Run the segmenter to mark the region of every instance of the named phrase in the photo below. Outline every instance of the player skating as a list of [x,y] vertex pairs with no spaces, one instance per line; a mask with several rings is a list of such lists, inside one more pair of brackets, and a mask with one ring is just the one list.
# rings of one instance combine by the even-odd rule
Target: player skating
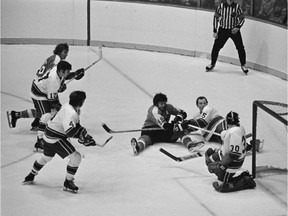
[[[167,103],[167,95],[159,93],[154,96],[153,100],[153,104],[148,110],[147,116],[142,129],[157,128],[164,129],[162,130],[146,130],[141,132],[141,135],[138,139],[132,138],[131,143],[135,157],[137,155],[146,148],[151,145],[157,142],[174,142],[183,135],[183,130],[181,126],[182,125],[177,123],[183,121],[187,116],[186,112],[180,109],[175,108],[173,105]],[[169,120],[171,115],[176,116],[173,123],[169,123]]]
[[[30,94],[35,107],[37,113],[38,111],[41,115],[37,133],[37,141],[35,144],[36,151],[38,148],[42,148],[42,141],[44,130],[49,119],[51,119],[55,114],[61,107],[61,104],[59,100],[58,93],[63,91],[67,88],[64,82],[67,77],[71,76],[70,70],[72,69],[71,64],[65,61],[60,61],[57,65],[48,71],[41,77],[35,78],[32,84],[31,90]],[[79,70],[79,74],[77,71],[72,75],[78,76],[78,73],[81,77],[83,72]]]
[[[61,61],[65,60],[68,55],[69,49],[69,45],[66,43],[61,43],[56,46],[53,52],[53,55],[49,56],[45,61],[37,72],[35,77],[39,78],[43,77],[47,73]],[[39,125],[39,122],[41,117],[41,113],[37,112],[35,107],[34,109],[28,109],[21,111],[17,111],[13,110],[11,111],[7,111],[8,122],[10,128],[15,128],[16,126],[17,120],[21,118],[34,118],[34,120],[31,124],[31,130],[37,130]],[[77,80],[81,79],[84,75],[84,69],[80,69],[76,71],[78,71],[78,74],[80,70],[83,71],[81,75],[76,78]],[[71,75],[65,79],[70,79],[73,77],[73,73],[71,73]],[[64,84],[62,89],[63,91],[65,87]]]
[[210,173],[214,173],[217,177],[218,181],[213,183],[213,187],[220,192],[229,192],[247,189],[251,189],[256,187],[256,184],[250,175],[248,171],[244,171],[238,176],[234,177],[235,173],[240,170],[244,162],[246,154],[246,133],[244,127],[240,123],[238,113],[232,111],[227,114],[226,121],[229,129],[222,131],[221,136],[223,143],[220,149],[216,149],[208,148],[205,154],[206,164]]
[[69,138],[74,138],[78,139],[78,142],[86,146],[95,146],[96,144],[92,136],[89,135],[84,127],[80,125],[80,110],[86,98],[85,92],[81,91],[75,91],[70,94],[69,99],[69,103],[63,105],[63,106],[55,116],[48,122],[43,139],[44,146],[43,147],[43,153],[41,157],[34,162],[33,167],[31,171],[25,178],[23,184],[28,184],[33,182],[35,177],[47,162],[51,161],[56,153],[63,159],[67,157],[69,158],[66,171],[66,178],[64,184],[64,188],[70,190],[74,192],[78,192],[78,187],[75,185],[73,180],[81,161],[81,155],[70,142]]

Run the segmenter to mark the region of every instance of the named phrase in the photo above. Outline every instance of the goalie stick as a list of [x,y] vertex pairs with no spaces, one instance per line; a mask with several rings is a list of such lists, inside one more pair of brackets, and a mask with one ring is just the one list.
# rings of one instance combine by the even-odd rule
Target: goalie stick
[[[102,46],[100,46],[99,49],[99,58],[91,64],[84,69],[84,71],[86,71],[91,68],[91,67],[97,63],[101,60],[103,59],[102,48]],[[65,83],[66,85],[70,83],[71,81],[75,79],[75,76],[69,80]]]
[[161,148],[158,150],[167,156],[171,158],[177,162],[181,162],[186,160],[198,157],[202,157],[202,154],[199,152],[183,156],[179,157],[176,156],[170,153],[164,149],[162,148]]
[[116,131],[111,129],[104,123],[103,122],[102,127],[109,133],[123,133],[132,132],[147,131],[161,131],[164,129],[160,128],[146,128],[140,129],[124,130],[120,130]]

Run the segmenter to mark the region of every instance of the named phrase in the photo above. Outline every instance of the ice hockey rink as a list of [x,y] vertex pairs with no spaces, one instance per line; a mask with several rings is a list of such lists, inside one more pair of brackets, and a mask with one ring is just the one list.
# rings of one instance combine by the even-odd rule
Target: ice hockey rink
[[[211,185],[217,178],[208,172],[205,164],[204,157],[178,162],[173,161],[159,151],[161,147],[178,156],[190,154],[180,143],[159,143],[148,148],[138,156],[134,157],[130,144],[131,137],[139,138],[140,132],[113,134],[113,139],[103,148],[97,147],[84,147],[74,140],[75,147],[82,155],[82,162],[75,177],[75,183],[79,188],[78,195],[63,191],[63,183],[65,178],[67,159],[63,160],[57,156],[41,170],[33,185],[22,185],[23,179],[30,171],[35,160],[41,155],[33,151],[37,133],[30,131],[31,119],[19,119],[16,129],[9,129],[6,117],[6,110],[20,111],[33,107],[29,94],[31,83],[37,70],[46,58],[51,55],[55,45],[1,45],[1,216],[31,216],[35,215],[50,216],[90,216],[94,215],[109,216],[179,216],[232,216],[252,216],[257,215],[266,216],[287,215],[287,176],[273,179],[268,186],[262,179],[256,179],[257,186],[255,189],[223,194],[215,191]],[[88,95],[81,114],[81,123],[100,144],[110,136],[100,125],[105,123],[114,130],[140,129],[145,119],[147,110],[151,105],[154,94],[160,92],[165,93],[170,103],[185,110],[189,118],[198,110],[194,102],[198,96],[203,95],[207,97],[210,105],[215,107],[223,117],[231,110],[239,112],[241,124],[246,128],[247,133],[251,132],[252,124],[252,101],[257,100],[267,100],[287,103],[287,81],[261,72],[250,70],[247,77],[241,70],[239,66],[218,62],[214,72],[205,72],[204,68],[210,61],[205,58],[196,58],[178,55],[103,47],[103,60],[87,70],[82,80],[69,82],[67,90],[59,96],[62,104],[68,102],[68,96],[74,90],[84,90]],[[66,60],[72,64],[73,70],[88,66],[98,58],[99,51],[98,47],[70,46],[69,55]],[[247,155],[243,169],[251,170],[251,156]],[[203,150],[214,145],[207,143]],[[266,127],[273,128],[273,120]],[[273,141],[264,144],[273,146]]]

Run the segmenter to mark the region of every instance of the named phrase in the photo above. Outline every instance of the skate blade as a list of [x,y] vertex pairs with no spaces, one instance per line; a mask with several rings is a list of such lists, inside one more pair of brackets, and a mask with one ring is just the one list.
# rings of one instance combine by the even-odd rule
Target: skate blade
[[34,181],[24,181],[23,180],[22,185],[33,185],[34,183]]
[[134,156],[137,156],[138,154],[138,152],[136,148],[136,144],[137,142],[135,138],[132,138],[131,141],[131,145],[133,150]]
[[13,128],[12,125],[11,119],[12,121],[11,117],[11,113],[8,112],[10,111],[6,111],[7,117],[9,128]]
[[63,188],[63,192],[64,191],[76,194],[78,193],[78,190],[74,190],[66,188]]

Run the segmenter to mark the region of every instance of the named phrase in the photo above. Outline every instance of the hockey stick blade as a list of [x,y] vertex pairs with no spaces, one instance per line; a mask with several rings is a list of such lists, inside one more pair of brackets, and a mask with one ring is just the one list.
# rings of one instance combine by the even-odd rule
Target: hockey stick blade
[[191,154],[185,156],[177,157],[174,155],[165,150],[166,149],[161,148],[159,149],[160,151],[161,152],[167,156],[171,158],[177,162],[181,162],[186,160],[198,157],[202,157],[202,154],[199,152]]
[[122,133],[133,132],[148,131],[157,131],[161,130],[161,131],[164,129],[160,128],[146,128],[140,129],[124,130],[117,130],[119,131],[112,130],[104,123],[103,122],[102,126],[105,130],[106,132],[111,133]]
[[8,110],[7,112],[6,110],[7,117],[9,128],[14,128],[12,126],[11,119],[11,117],[10,119],[11,115]]
[[102,148],[114,137],[112,136],[111,136],[102,144],[95,144],[98,146]]

